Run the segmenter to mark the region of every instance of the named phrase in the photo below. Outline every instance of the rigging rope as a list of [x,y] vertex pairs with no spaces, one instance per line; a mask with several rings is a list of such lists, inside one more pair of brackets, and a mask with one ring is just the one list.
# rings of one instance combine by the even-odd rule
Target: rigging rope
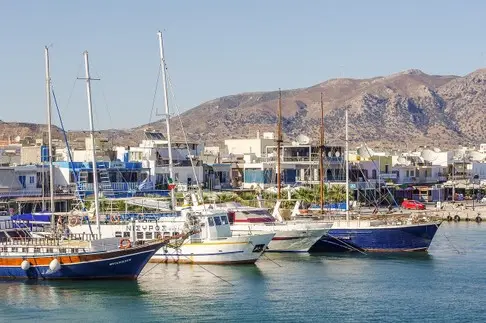
[[[178,105],[176,101],[176,98],[173,90],[171,89],[175,88],[170,77],[168,70],[167,71],[167,78],[171,95],[173,99],[174,105],[177,111],[177,115],[181,128],[186,146],[187,151],[189,156],[191,156],[191,152],[189,149],[188,141],[186,132],[183,125],[181,116],[181,112]],[[198,195],[200,196],[203,207],[205,209],[204,199],[198,177],[196,173],[195,167],[194,165],[193,158],[189,158],[191,165],[192,170],[195,178],[196,184],[198,188]],[[167,116],[165,117],[169,117],[171,116]]]
[[[76,190],[78,190],[78,179],[77,175],[75,171],[74,164],[69,143],[62,119],[61,114],[55,93],[52,84],[51,86],[51,90],[53,98],[54,104],[55,104],[59,119],[62,133],[63,133],[64,139],[66,143],[66,148],[67,150],[70,167],[72,170],[76,186]],[[80,200],[82,211],[86,211],[86,208],[83,199],[80,198]],[[89,219],[89,214],[88,216],[88,225],[91,235],[93,235],[92,227],[91,227]]]

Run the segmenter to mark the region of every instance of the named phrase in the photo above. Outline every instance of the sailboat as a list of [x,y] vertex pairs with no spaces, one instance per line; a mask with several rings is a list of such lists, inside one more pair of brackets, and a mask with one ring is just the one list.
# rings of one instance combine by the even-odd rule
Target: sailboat
[[[370,252],[398,252],[427,251],[441,223],[442,222],[414,223],[410,220],[406,223],[389,223],[379,220],[350,220],[349,204],[349,159],[348,116],[348,109],[346,106],[345,115],[345,167],[346,181],[345,185],[346,193],[345,220],[336,220],[327,235],[322,237],[315,245],[311,251],[322,252],[363,251]],[[322,172],[320,185],[322,186]],[[321,199],[321,206],[323,202]]]
[[[171,189],[171,210],[164,216],[153,216],[149,214],[144,214],[133,220],[107,216],[108,223],[100,225],[100,236],[107,237],[130,237],[137,241],[148,241],[156,237],[164,239],[171,238],[175,241],[168,244],[153,255],[150,262],[213,264],[248,264],[255,263],[265,250],[276,233],[270,232],[259,234],[234,236],[231,230],[228,216],[225,212],[210,210],[194,210],[189,207],[178,210],[175,199],[175,192]],[[166,66],[164,57],[162,34],[159,30],[158,35],[160,50],[160,56],[162,68],[162,81],[165,98],[164,102],[166,115],[167,137],[169,155],[169,177],[173,178],[173,168],[170,137],[168,95],[166,75]],[[72,233],[88,236],[90,227],[86,224],[74,225],[69,227]]]
[[[136,279],[148,261],[155,252],[168,242],[168,239],[148,242],[144,244],[132,244],[130,240],[124,239],[94,239],[90,241],[77,241],[63,240],[57,236],[54,212],[52,177],[52,149],[49,153],[50,176],[51,174],[50,206],[53,234],[51,238],[34,238],[30,231],[26,230],[10,219],[0,218],[0,278],[21,279],[41,279],[45,280],[56,279]],[[49,64],[49,54],[47,46],[45,50],[46,70],[46,85],[48,120],[49,146],[52,147],[51,127],[51,102]],[[93,141],[93,130],[92,123],[88,53],[85,52],[86,75],[88,99],[90,115],[91,137]],[[99,230],[99,216],[97,212],[97,222]],[[99,203],[96,196],[96,203]]]

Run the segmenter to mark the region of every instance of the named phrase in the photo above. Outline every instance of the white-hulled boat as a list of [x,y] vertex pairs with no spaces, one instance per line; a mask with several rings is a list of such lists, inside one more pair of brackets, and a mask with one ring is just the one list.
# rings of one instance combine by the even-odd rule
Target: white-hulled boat
[[[120,215],[108,217],[106,222],[110,223],[100,225],[102,237],[113,237],[131,239],[137,241],[151,240],[155,238],[161,238],[176,237],[173,242],[166,245],[155,253],[149,262],[209,264],[248,264],[255,263],[265,250],[275,234],[274,232],[267,232],[260,234],[251,234],[233,235],[230,226],[228,217],[226,213],[207,211],[194,212],[189,209],[184,209],[178,214],[171,216],[161,217],[155,220],[145,220],[143,215],[138,219],[120,219]],[[90,228],[88,224],[72,225],[69,228],[72,234],[89,236]],[[176,239],[182,235],[187,238]],[[68,221],[75,224],[79,221]],[[194,233],[187,235],[189,231]]]
[[268,247],[267,252],[308,252],[312,247],[316,243],[324,236],[325,236],[331,227],[333,223],[320,223],[283,221],[278,215],[279,201],[274,209],[274,217],[269,213],[267,209],[263,208],[244,206],[235,202],[229,203],[193,206],[193,209],[210,208],[214,211],[227,212],[232,230],[234,235],[276,233]]

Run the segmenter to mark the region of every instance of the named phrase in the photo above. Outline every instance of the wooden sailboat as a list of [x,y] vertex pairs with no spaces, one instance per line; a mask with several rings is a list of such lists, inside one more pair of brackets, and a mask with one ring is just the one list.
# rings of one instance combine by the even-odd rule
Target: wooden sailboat
[[[35,279],[136,279],[143,268],[155,252],[168,242],[166,241],[149,241],[144,244],[134,245],[129,239],[100,239],[84,242],[58,239],[55,233],[51,238],[38,239],[33,238],[29,231],[24,230],[10,219],[0,219],[0,278]],[[50,110],[51,106],[50,94],[49,53],[47,46],[45,50],[46,64],[46,85],[49,137],[49,146],[52,147]],[[93,123],[88,55],[85,51],[84,56],[86,68],[86,76],[91,138],[93,142]],[[51,179],[51,205],[51,221],[54,229],[56,225],[54,213],[52,174],[52,157],[49,156]],[[98,237],[100,237],[99,215],[98,210],[99,203],[97,193],[95,197]],[[95,169],[96,162],[94,158],[94,142],[93,144],[93,168]],[[97,176],[94,176],[95,193],[97,186]]]

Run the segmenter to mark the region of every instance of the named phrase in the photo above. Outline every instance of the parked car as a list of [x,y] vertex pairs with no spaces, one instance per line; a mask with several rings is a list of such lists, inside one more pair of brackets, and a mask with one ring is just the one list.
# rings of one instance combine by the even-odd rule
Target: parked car
[[417,201],[413,200],[404,200],[401,205],[403,207],[401,208],[410,209],[419,210],[423,210],[427,207],[425,205]]

